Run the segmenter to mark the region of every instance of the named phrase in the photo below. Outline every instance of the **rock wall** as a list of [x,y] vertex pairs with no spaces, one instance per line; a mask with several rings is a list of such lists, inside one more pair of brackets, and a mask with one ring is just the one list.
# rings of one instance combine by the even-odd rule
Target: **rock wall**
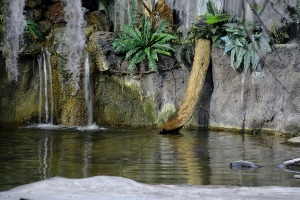
[[249,130],[254,131],[268,130],[286,133],[295,134],[300,133],[300,64],[299,60],[300,48],[298,44],[289,44],[287,45],[280,45],[274,46],[273,53],[269,54],[265,59],[262,71],[258,72],[238,72],[230,68],[230,57],[225,55],[221,57],[223,50],[216,48],[213,49],[212,59],[213,63],[213,77],[214,91],[212,95],[210,107],[210,126],[214,128],[218,127]]
[[0,96],[0,123],[21,123],[25,124],[31,121],[38,121],[39,108],[38,104],[39,94],[39,73],[37,65],[34,65],[34,57],[19,57],[19,71],[20,77],[17,83],[15,82],[9,82],[7,78],[7,74],[5,68],[5,60],[1,55],[0,60],[0,85],[1,89]]
[[[212,64],[207,75],[203,91],[194,114],[186,127],[206,127],[226,129],[234,129],[254,131],[268,130],[292,134],[298,134],[300,130],[300,63],[297,57],[300,53],[300,46],[293,44],[274,46],[274,52],[269,54],[264,61],[262,72],[237,72],[230,68],[230,59],[221,49],[213,48],[212,57]],[[128,74],[127,69],[128,63],[125,59],[124,54],[117,54],[113,52],[111,44],[115,37],[115,33],[109,32],[112,24],[100,10],[86,13],[87,26],[85,32],[87,39],[87,46],[86,50],[90,52],[92,60],[93,104],[93,121],[99,125],[158,126],[164,123],[180,104],[186,89],[189,76],[189,70],[178,67],[174,59],[166,56],[160,56],[158,64],[159,74],[151,73],[144,62],[139,66],[139,70],[132,77]],[[70,76],[64,64],[66,60],[60,48],[64,23],[61,12],[63,4],[55,0],[49,2],[46,6],[38,0],[28,2],[27,9],[29,13],[33,13],[46,37],[45,48],[51,53],[50,62],[52,67],[54,112],[54,123],[65,125],[87,125],[87,112],[83,89],[73,95],[72,87],[68,83]],[[32,40],[28,40],[28,36],[22,49],[19,61],[19,68],[20,76],[18,82],[8,83],[5,67],[5,59],[0,56],[0,123],[38,123],[40,114],[44,116],[43,112],[39,113],[40,81],[37,60],[43,45]],[[83,74],[81,74],[80,88],[83,88]],[[83,61],[79,68],[83,73]]]

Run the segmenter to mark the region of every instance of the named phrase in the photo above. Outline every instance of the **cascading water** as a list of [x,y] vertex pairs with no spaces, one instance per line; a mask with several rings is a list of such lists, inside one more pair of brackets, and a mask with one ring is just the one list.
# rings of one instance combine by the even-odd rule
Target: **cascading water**
[[[109,14],[110,18],[113,22],[114,26],[114,31],[118,31],[122,30],[122,24],[126,24],[127,25],[131,24],[134,20],[136,16],[137,12],[141,12],[142,8],[142,4],[141,4],[140,0],[117,0],[119,1],[115,1],[114,6],[110,6],[109,9]],[[102,8],[100,4],[100,9]]]
[[85,98],[87,106],[87,126],[92,126],[93,120],[93,98],[91,88],[90,71],[90,63],[89,54],[90,53],[86,52],[84,54],[85,61],[84,59],[84,84]]
[[86,51],[84,51],[84,87],[85,99],[87,107],[87,126],[85,127],[78,127],[78,130],[92,130],[99,129],[99,125],[98,127],[94,122],[93,124],[93,101],[91,77],[90,60],[90,56],[88,52]]
[[[39,103],[39,124],[48,124],[52,125],[53,123],[53,110],[54,106],[53,99],[52,79],[52,75],[50,61],[50,54],[48,51],[42,50],[42,54],[40,55],[38,59],[39,73],[40,78]],[[45,116],[45,118],[43,121],[42,113],[44,112]],[[43,109],[44,106],[44,110]]]
[[65,0],[66,4],[64,9],[65,15],[65,19],[67,23],[63,38],[64,38],[64,44],[61,44],[67,58],[67,62],[66,64],[67,68],[72,75],[71,82],[74,87],[74,95],[78,91],[79,87],[80,71],[79,67],[81,58],[82,58],[82,53],[86,44],[86,40],[83,28],[86,24],[84,17],[84,9],[82,6],[81,0]]
[[23,12],[25,5],[25,0],[8,0],[10,1],[6,1],[6,8],[4,20],[4,47],[3,52],[6,59],[6,68],[8,75],[8,79],[11,81],[17,81],[18,79],[18,63],[19,45],[22,40],[23,33],[26,26],[26,21]]
[[[187,1],[179,0],[165,0],[165,2],[170,8],[173,12],[174,21],[176,26],[182,26],[186,28],[189,28],[194,20],[200,15],[204,15],[207,11],[207,4],[208,0],[185,0]],[[127,20],[130,16],[129,24],[134,18],[137,11],[142,13],[144,9],[142,7],[141,0],[119,0],[115,2],[114,7],[110,8],[110,17],[113,21],[115,25],[114,28],[115,31],[121,31],[121,24],[128,24]],[[212,1],[218,10],[225,10],[233,16],[237,16],[241,17],[244,13],[246,18],[252,20],[253,18],[253,14],[247,1],[244,2],[244,9],[243,6],[243,1],[239,0],[212,0]],[[155,3],[159,0],[152,0],[152,3]],[[135,6],[135,9],[132,9],[132,6]],[[147,0],[142,0],[145,2]]]

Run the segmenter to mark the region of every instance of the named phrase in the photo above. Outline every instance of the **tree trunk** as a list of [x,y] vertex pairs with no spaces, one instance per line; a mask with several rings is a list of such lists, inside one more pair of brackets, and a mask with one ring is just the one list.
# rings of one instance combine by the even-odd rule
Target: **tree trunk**
[[192,116],[196,106],[205,80],[208,67],[210,62],[211,52],[211,44],[209,40],[205,39],[198,39],[196,43],[194,60],[186,92],[182,102],[178,109],[170,116],[165,124],[160,128],[158,132],[164,134],[166,133],[179,131],[182,127]]

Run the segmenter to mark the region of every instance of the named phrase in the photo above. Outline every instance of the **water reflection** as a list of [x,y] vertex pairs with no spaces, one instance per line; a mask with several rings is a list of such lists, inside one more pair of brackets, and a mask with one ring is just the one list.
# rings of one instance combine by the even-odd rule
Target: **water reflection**
[[[219,185],[246,185],[257,186],[266,185],[299,186],[300,182],[293,178],[294,173],[287,172],[276,168],[277,164],[283,161],[299,157],[300,148],[283,145],[284,139],[266,135],[260,136],[237,134],[182,130],[179,134],[169,135],[157,135],[155,130],[144,129],[111,128],[89,131],[78,131],[76,127],[51,129],[0,127],[0,190],[6,190],[16,186],[57,176],[72,178],[80,178],[101,175],[121,176],[141,182],[153,184],[159,183],[170,184]],[[238,160],[248,160],[263,167],[255,170],[231,170],[228,164]]]

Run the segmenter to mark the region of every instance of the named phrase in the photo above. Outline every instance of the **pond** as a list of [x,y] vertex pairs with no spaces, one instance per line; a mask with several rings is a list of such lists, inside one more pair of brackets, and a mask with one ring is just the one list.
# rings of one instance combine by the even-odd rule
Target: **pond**
[[[200,130],[181,130],[179,134],[169,135],[158,135],[154,129],[109,127],[91,131],[81,131],[74,127],[59,127],[52,129],[47,128],[6,126],[0,126],[0,191],[4,191],[21,185],[58,176],[70,178],[82,178],[103,175],[125,177],[142,183],[155,184],[166,184],[221,185],[244,186],[285,186],[296,187],[300,186],[300,180],[293,177],[297,173],[284,171],[275,166],[280,163],[300,156],[300,148],[284,145],[285,139],[269,135],[234,134],[232,133],[206,131]],[[238,160],[246,160],[257,164],[263,167],[253,170],[240,170],[230,169],[230,163]]]

